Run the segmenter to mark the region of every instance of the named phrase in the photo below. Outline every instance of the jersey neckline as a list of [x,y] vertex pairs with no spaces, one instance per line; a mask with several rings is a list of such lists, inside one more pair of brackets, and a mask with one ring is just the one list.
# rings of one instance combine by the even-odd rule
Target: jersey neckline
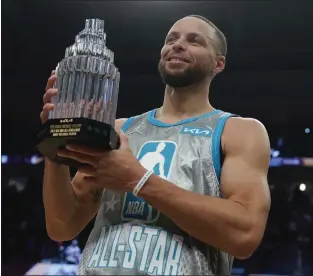
[[180,121],[173,124],[169,124],[162,122],[155,118],[155,117],[157,110],[158,109],[153,109],[155,110],[151,110],[148,115],[148,120],[152,125],[160,127],[169,127],[176,126],[191,122],[195,121],[201,118],[209,117],[218,113],[221,112],[220,110],[216,109],[212,111],[198,116],[185,119]]

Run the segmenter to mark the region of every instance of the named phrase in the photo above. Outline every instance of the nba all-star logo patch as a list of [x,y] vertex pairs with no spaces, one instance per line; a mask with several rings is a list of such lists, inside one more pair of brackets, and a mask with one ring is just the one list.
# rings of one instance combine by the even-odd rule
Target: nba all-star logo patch
[[[162,178],[167,179],[169,176],[171,169],[172,162],[176,152],[177,144],[171,141],[149,141],[144,144],[141,148],[139,152],[137,157],[140,163],[145,169],[153,171],[157,175]],[[121,216],[122,220],[127,221],[136,220],[140,220],[146,223],[153,223],[157,221],[159,217],[159,211],[154,208],[141,198],[135,196],[131,193],[126,193],[124,199]]]

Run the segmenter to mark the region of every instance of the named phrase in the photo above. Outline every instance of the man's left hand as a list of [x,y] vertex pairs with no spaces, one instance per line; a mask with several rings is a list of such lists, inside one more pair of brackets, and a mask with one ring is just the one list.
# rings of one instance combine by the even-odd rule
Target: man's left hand
[[67,145],[65,150],[60,150],[57,154],[61,157],[70,158],[78,161],[84,164],[78,171],[87,175],[83,178],[86,182],[106,189],[121,193],[132,192],[134,188],[144,175],[146,171],[138,161],[129,148],[127,136],[121,132],[120,137],[121,146],[118,150],[102,151],[79,145]]

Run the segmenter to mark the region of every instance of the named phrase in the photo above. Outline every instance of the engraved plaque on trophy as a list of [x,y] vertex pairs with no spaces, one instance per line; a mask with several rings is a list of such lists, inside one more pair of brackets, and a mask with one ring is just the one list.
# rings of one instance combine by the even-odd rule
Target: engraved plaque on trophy
[[97,19],[88,19],[85,24],[85,28],[76,36],[74,44],[66,49],[64,59],[58,63],[56,70],[57,77],[55,86],[58,90],[57,95],[52,98],[52,102],[55,106],[54,110],[50,111],[49,115],[49,119],[42,127],[37,136],[39,140],[37,144],[37,149],[45,156],[51,160],[59,163],[79,167],[81,164],[73,160],[57,156],[57,151],[63,148],[68,144],[78,144],[103,150],[109,150],[116,149],[119,145],[119,141],[118,136],[114,129],[119,88],[120,74],[114,63],[114,53],[107,48],[106,43],[106,35],[104,31],[104,21]]

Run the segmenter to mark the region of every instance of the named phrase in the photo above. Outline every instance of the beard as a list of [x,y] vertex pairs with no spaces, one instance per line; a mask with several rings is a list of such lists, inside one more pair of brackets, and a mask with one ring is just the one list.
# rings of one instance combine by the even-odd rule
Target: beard
[[158,70],[164,84],[165,84],[171,87],[176,88],[188,87],[201,82],[202,81],[208,76],[212,74],[209,65],[205,66],[204,65],[200,66],[196,66],[192,67],[190,66],[184,70],[177,72],[170,72],[170,71],[166,69],[166,64],[164,61],[160,60],[158,66]]

